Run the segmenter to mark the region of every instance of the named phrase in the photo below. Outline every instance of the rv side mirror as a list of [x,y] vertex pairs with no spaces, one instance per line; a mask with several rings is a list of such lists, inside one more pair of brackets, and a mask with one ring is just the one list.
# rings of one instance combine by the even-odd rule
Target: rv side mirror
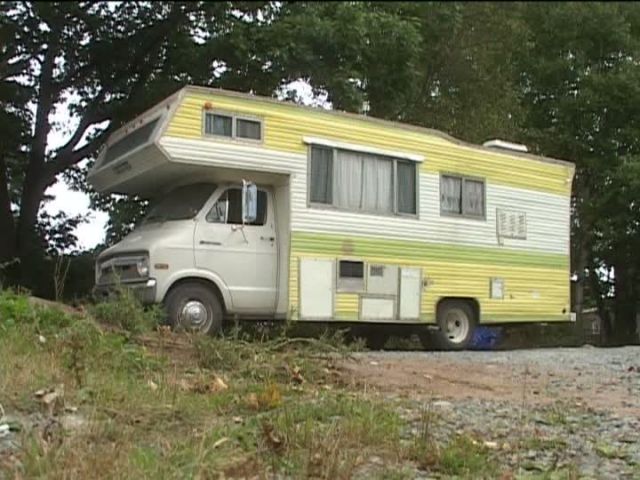
[[257,188],[254,183],[243,180],[242,195],[242,214],[243,224],[256,222],[257,214]]

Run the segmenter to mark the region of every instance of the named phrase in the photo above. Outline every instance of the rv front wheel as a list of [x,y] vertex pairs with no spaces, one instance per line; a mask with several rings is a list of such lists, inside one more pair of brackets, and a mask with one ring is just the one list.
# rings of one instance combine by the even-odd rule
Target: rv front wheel
[[473,310],[467,302],[459,300],[446,300],[439,306],[438,310],[437,319],[439,327],[438,338],[440,347],[447,350],[462,350],[466,348],[472,339],[474,327],[476,322]]
[[173,288],[166,297],[165,306],[170,324],[175,330],[185,330],[200,333],[214,335],[218,333],[222,327],[223,311],[220,303],[214,292],[201,283],[184,283]]

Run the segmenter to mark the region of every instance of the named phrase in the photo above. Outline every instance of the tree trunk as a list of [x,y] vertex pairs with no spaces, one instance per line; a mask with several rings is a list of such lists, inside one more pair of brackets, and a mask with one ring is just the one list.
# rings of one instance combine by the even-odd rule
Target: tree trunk
[[615,304],[614,308],[615,314],[615,329],[614,336],[616,344],[626,344],[635,342],[636,316],[636,298],[635,298],[631,272],[629,265],[623,259],[614,265],[615,277]]
[[42,257],[43,252],[39,237],[36,230],[39,209],[43,198],[46,185],[45,181],[35,172],[28,171],[21,198],[21,205],[16,234],[17,254],[20,260],[20,274],[19,278],[20,284],[25,286],[30,287],[38,264]]
[[6,176],[6,165],[4,159],[0,158],[0,232],[3,232],[0,235],[0,264],[5,263],[14,259],[16,254],[16,243],[15,226],[8,189],[8,180]]
[[601,282],[596,271],[597,265],[592,261],[589,267],[589,277],[592,294],[595,298],[596,303],[601,325],[601,339],[603,343],[607,344],[613,341],[613,332],[614,330],[611,316],[605,301],[605,295],[602,290],[601,286]]
[[585,284],[587,279],[585,273],[587,265],[588,251],[588,246],[585,240],[582,236],[577,236],[575,248],[577,254],[572,255],[572,260],[573,266],[572,271],[577,273],[577,279],[573,286],[572,309],[576,314],[575,334],[580,345],[584,344],[585,340],[585,328],[583,316],[584,302],[584,296]]

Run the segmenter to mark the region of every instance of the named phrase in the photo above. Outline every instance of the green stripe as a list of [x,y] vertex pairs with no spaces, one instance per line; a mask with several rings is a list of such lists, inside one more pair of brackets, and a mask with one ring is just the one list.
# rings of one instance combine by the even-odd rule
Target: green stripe
[[530,267],[569,270],[569,256],[564,254],[546,253],[535,253],[524,251],[516,251],[497,248],[483,247],[474,247],[411,241],[404,241],[344,236],[302,232],[292,232],[292,251],[297,253],[360,257],[365,258],[370,257],[387,258],[391,260],[420,261],[432,261],[458,263],[471,263],[489,265]]

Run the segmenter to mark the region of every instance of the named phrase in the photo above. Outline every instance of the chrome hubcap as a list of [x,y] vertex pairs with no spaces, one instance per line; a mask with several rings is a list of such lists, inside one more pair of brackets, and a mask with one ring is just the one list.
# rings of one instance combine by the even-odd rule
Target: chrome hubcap
[[200,329],[206,325],[208,317],[207,309],[203,303],[195,300],[191,300],[185,303],[180,313],[180,322],[184,327],[194,329]]
[[454,343],[460,343],[467,337],[470,327],[469,320],[464,312],[455,308],[447,313],[445,325],[446,329],[446,334],[450,341]]

